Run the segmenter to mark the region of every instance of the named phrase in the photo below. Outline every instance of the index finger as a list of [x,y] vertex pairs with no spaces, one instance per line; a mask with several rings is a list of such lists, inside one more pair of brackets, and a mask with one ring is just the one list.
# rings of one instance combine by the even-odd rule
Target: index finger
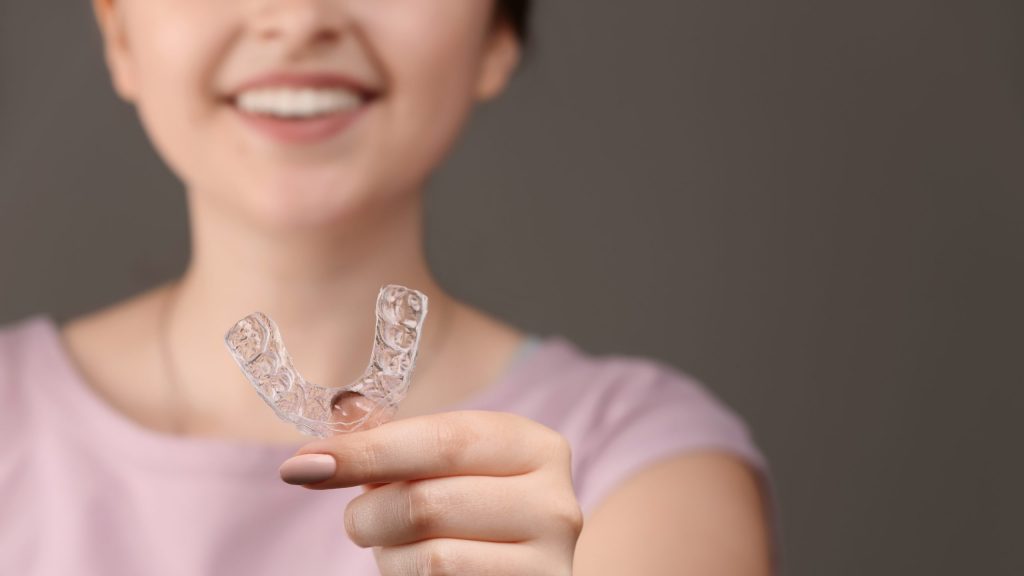
[[[302,447],[297,456],[285,462],[281,468],[282,479],[316,489],[340,488],[359,485],[460,475],[493,476],[511,476],[527,473],[539,467],[548,457],[546,450],[559,436],[549,429],[521,416],[506,413],[465,411],[430,415],[393,421],[375,428],[315,441]],[[333,469],[326,456],[333,458]],[[314,467],[318,473],[308,473]]]

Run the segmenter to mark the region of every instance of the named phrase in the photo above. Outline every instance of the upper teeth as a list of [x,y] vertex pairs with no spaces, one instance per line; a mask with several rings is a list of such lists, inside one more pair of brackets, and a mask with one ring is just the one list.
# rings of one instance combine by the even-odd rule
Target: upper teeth
[[239,108],[248,112],[288,117],[307,117],[356,108],[360,105],[362,100],[359,95],[349,90],[334,88],[330,89],[320,88],[297,88],[275,87],[248,90],[238,95],[236,101]]

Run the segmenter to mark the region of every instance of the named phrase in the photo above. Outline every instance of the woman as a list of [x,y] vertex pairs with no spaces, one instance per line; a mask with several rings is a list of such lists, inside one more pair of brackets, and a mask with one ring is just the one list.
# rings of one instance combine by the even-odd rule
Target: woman
[[[45,316],[30,318],[0,332],[0,387],[7,400],[1,409],[0,573],[37,574],[532,574],[766,574],[771,557],[759,483],[763,466],[740,421],[695,383],[662,363],[640,358],[589,356],[563,338],[530,335],[449,296],[426,267],[422,234],[422,189],[477,103],[499,97],[519,64],[526,32],[528,2],[507,0],[315,0],[224,2],[165,0],[93,0],[116,93],[135,107],[158,152],[186,186],[194,251],[183,278],[59,326]],[[315,382],[340,384],[354,380],[365,367],[377,290],[390,282],[416,288],[431,298],[414,384],[395,421],[375,429],[311,442],[277,419],[243,380],[221,343],[224,330],[250,311],[263,310],[280,324],[299,367]]]

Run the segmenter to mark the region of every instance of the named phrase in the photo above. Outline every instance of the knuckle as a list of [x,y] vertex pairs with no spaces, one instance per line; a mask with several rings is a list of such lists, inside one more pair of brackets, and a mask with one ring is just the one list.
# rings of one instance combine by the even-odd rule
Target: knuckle
[[547,433],[552,431],[550,428],[534,420],[522,415],[513,413],[504,412],[500,413],[494,413],[495,419],[494,424],[503,431],[507,431],[524,435],[528,438],[534,438],[539,434],[542,439],[545,438]]
[[420,576],[453,576],[459,573],[457,558],[455,556],[451,547],[444,543],[436,541],[425,547],[420,563]]
[[434,428],[437,456],[444,465],[450,468],[456,466],[462,459],[465,451],[471,441],[467,426],[462,423],[450,418],[438,418]]
[[354,458],[348,462],[355,462],[364,477],[376,477],[381,458],[380,449],[377,445],[371,442],[366,442],[359,445],[355,450]]
[[360,514],[358,509],[360,505],[353,501],[346,507],[343,518],[345,530],[352,542],[361,547],[365,548],[373,545],[368,541],[368,536],[362,528],[359,519]]
[[550,495],[544,502],[543,507],[545,521],[554,534],[565,535],[570,535],[574,538],[578,538],[583,529],[584,521],[584,514],[573,490],[566,486],[549,486],[544,491]]
[[558,511],[556,515],[557,520],[560,526],[573,536],[578,537],[582,531],[584,522],[584,516],[581,508],[575,498],[558,507]]
[[571,463],[572,453],[572,447],[570,441],[563,435],[549,428],[545,428],[543,434],[543,444],[547,448],[548,460],[552,463],[561,466],[566,466]]
[[570,441],[563,435],[557,432],[552,431],[554,437],[552,441],[554,451],[560,456],[567,460],[571,457],[572,447]]
[[437,524],[441,507],[433,490],[430,486],[430,482],[411,482],[406,490],[407,524],[410,530],[417,535],[428,534]]

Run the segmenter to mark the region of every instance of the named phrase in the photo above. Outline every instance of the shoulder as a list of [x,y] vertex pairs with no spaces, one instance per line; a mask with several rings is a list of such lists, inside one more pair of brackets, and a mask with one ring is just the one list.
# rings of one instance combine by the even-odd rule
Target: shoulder
[[34,315],[0,326],[0,442],[6,445],[18,437],[26,424],[25,420],[29,415],[32,388],[32,383],[41,377],[45,377],[45,369],[49,365],[54,342],[53,335],[57,324],[49,317],[44,315]]
[[530,359],[520,369],[502,408],[521,413],[562,433],[572,445],[574,476],[581,505],[586,509],[593,507],[614,488],[636,473],[660,461],[676,456],[701,452],[727,453],[759,471],[765,468],[764,460],[742,418],[696,379],[665,361],[638,355],[590,353],[563,336],[549,336],[541,340]]
[[[57,324],[49,317],[44,315],[34,315],[0,326],[0,396],[6,404],[17,401],[23,393],[18,385],[29,377],[33,369],[38,367],[37,359],[44,350],[52,344],[52,336]],[[4,410],[2,405],[0,410]]]

